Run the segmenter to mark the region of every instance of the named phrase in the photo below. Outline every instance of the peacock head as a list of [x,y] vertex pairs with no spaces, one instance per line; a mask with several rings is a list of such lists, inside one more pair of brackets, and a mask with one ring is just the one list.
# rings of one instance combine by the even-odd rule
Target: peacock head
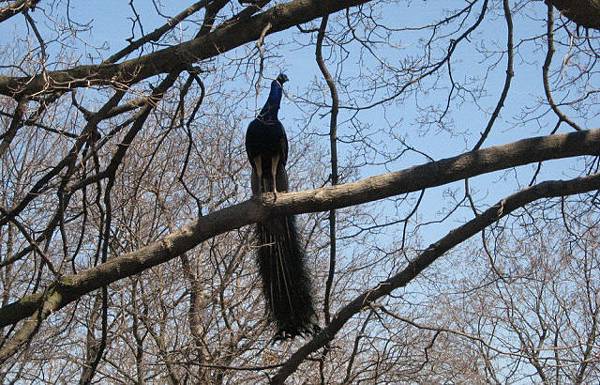
[[284,73],[280,73],[276,79],[279,84],[283,86],[284,83],[290,79]]

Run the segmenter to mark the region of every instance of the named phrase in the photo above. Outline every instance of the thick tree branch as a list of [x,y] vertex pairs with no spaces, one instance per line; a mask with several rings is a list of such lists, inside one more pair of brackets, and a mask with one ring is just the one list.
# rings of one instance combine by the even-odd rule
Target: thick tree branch
[[450,232],[438,241],[430,245],[427,249],[411,262],[402,271],[361,294],[338,312],[329,325],[322,330],[315,338],[295,352],[272,379],[270,384],[283,384],[286,378],[293,373],[309,354],[324,346],[333,339],[335,335],[351,317],[378,299],[389,294],[396,289],[405,286],[440,257],[455,246],[463,242],[503,217],[520,208],[539,199],[564,196],[596,190],[600,188],[600,174],[595,174],[591,176],[562,181],[553,181],[543,182],[514,194],[500,201],[477,217]]
[[21,327],[10,340],[8,340],[0,350],[0,364],[4,363],[9,358],[18,351],[19,348],[30,341],[37,332],[43,320],[49,316],[54,311],[59,309],[62,303],[59,291],[47,290],[48,296],[41,296],[39,305],[30,318],[25,321]]
[[[567,134],[538,137],[466,153],[458,156],[424,164],[400,171],[367,178],[357,182],[294,193],[278,193],[276,202],[269,194],[263,200],[253,199],[209,214],[158,241],[132,252],[112,259],[105,263],[73,275],[64,276],[46,292],[27,296],[0,309],[0,327],[13,324],[33,314],[41,304],[45,295],[49,296],[58,291],[61,300],[59,309],[83,295],[125,277],[131,276],[181,255],[204,241],[217,235],[267,218],[272,215],[294,214],[323,211],[360,204],[440,185],[487,173],[540,161],[577,156],[600,154],[600,129]],[[566,186],[565,194],[573,193]]]
[[22,12],[24,12],[30,9],[34,9],[39,0],[20,0],[14,2],[3,8],[0,8],[0,23]]
[[600,30],[600,0],[546,0],[546,3],[549,3],[556,7],[563,15],[579,25],[589,28]]
[[0,158],[2,158],[8,149],[17,132],[22,125],[22,119],[27,107],[27,99],[20,99],[14,111],[11,122],[7,131],[0,136],[2,140],[0,143]]
[[170,73],[177,69],[186,68],[189,64],[214,57],[244,44],[258,39],[267,24],[271,24],[268,35],[349,7],[365,3],[372,0],[295,0],[288,3],[275,6],[266,11],[245,19],[240,19],[226,23],[205,36],[134,59],[117,64],[84,65],[64,70],[50,72],[30,77],[12,77],[0,76],[0,94],[15,97],[19,95],[34,95],[79,87],[87,87],[95,85],[114,85],[120,87],[130,85],[153,76],[164,73]]

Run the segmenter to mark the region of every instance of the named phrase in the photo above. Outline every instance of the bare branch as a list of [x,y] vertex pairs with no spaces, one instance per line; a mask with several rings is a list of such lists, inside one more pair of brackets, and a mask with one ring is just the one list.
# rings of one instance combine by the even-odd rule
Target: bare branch
[[[194,223],[190,224],[158,241],[127,254],[113,258],[103,264],[76,274],[62,277],[53,290],[60,292],[61,303],[59,307],[63,307],[83,295],[120,279],[137,274],[149,268],[173,259],[214,236],[262,220],[272,215],[295,214],[322,211],[355,205],[443,184],[482,174],[544,160],[585,155],[597,155],[600,151],[600,129],[560,135],[532,138],[500,146],[492,147],[400,171],[372,177],[356,182],[301,192],[278,194],[276,201],[271,198],[263,200],[252,199],[201,217]],[[0,308],[0,327],[13,324],[35,312],[43,299],[43,294],[33,294]],[[552,182],[565,187],[564,194],[573,194],[580,190],[571,190],[567,182]],[[589,186],[598,180],[593,178],[591,182],[576,182],[573,186]],[[539,191],[533,187],[528,194]]]
[[181,68],[187,68],[190,64],[216,56],[259,38],[266,25],[271,23],[272,27],[267,33],[275,33],[333,12],[364,3],[370,0],[295,0],[288,3],[277,5],[264,12],[247,19],[240,19],[224,24],[205,36],[134,59],[117,64],[84,65],[65,70],[48,72],[47,76],[37,75],[30,77],[12,77],[0,76],[0,94],[14,97],[21,94],[32,95],[79,87],[88,87],[94,85],[116,85],[121,86],[133,84],[141,80],[163,73],[169,73]]
[[600,173],[590,176],[564,181],[549,181],[533,186],[507,197],[467,223],[451,231],[438,241],[432,244],[422,253],[412,261],[399,273],[358,296],[347,305],[342,308],[332,320],[333,321],[308,343],[295,352],[272,379],[271,384],[283,384],[286,380],[306,358],[311,353],[322,347],[334,338],[336,334],[352,316],[366,308],[376,300],[389,294],[394,290],[405,286],[424,270],[450,249],[481,231],[486,227],[514,211],[530,203],[540,199],[582,193],[595,190],[600,188]]
[[131,42],[128,46],[124,48],[107,59],[104,63],[107,64],[116,62],[147,43],[153,41],[158,41],[162,36],[176,27],[180,23],[188,17],[204,7],[205,7],[209,0],[202,0],[193,4],[169,20],[165,24],[148,34],[143,36],[135,41]]

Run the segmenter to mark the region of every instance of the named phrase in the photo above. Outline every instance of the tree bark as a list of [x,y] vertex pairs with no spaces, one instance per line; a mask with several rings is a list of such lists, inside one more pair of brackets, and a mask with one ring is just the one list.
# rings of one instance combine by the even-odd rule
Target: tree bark
[[577,24],[585,27],[600,30],[600,0],[545,0],[557,8],[563,15]]
[[40,0],[19,0],[10,4],[6,7],[0,8],[0,23],[20,13],[25,12],[29,10],[33,10],[39,1]]

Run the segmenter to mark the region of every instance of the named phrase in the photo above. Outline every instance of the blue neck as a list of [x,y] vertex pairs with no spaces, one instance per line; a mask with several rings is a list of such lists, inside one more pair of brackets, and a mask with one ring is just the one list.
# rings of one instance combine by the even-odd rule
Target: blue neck
[[271,88],[269,96],[265,104],[259,113],[259,117],[266,120],[277,120],[278,111],[280,107],[280,104],[282,96],[282,86],[277,80],[273,80],[271,84]]

